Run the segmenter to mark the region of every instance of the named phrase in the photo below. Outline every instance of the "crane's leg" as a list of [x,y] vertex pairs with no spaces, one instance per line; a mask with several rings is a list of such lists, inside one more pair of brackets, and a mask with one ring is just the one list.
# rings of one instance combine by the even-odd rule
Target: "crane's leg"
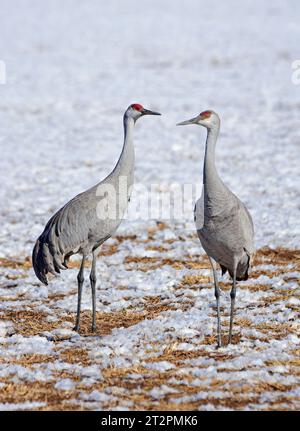
[[95,249],[93,252],[92,266],[90,275],[90,279],[92,295],[92,332],[96,332],[96,263],[97,253]]
[[76,323],[74,328],[72,329],[78,332],[80,329],[80,316],[81,304],[82,288],[84,280],[84,268],[86,257],[87,256],[83,255],[79,272],[77,276],[78,286],[78,297],[77,310]]
[[220,291],[219,287],[218,280],[215,263],[212,258],[208,256],[212,268],[214,280],[215,293],[217,308],[217,347],[221,347],[222,346],[221,333],[220,311]]
[[232,341],[232,330],[233,326],[234,310],[236,294],[236,278],[237,266],[238,262],[235,261],[234,263],[233,274],[233,278],[232,289],[230,293],[231,301],[230,323],[229,332],[228,344],[230,344]]

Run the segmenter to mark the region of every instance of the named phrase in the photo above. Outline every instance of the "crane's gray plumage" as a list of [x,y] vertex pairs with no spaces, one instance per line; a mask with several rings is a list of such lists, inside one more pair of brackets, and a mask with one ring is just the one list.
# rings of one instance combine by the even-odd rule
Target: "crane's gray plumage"
[[201,243],[209,258],[213,271],[218,320],[218,345],[221,346],[220,308],[219,299],[220,293],[216,271],[215,262],[219,263],[223,274],[228,271],[233,280],[231,295],[231,314],[230,319],[229,344],[231,341],[235,298],[236,292],[236,281],[247,280],[251,255],[253,248],[254,229],[251,216],[245,205],[228,188],[221,180],[215,166],[215,147],[220,127],[220,118],[214,111],[204,111],[199,116],[181,123],[178,125],[198,124],[208,128],[203,171],[203,188],[201,197],[195,205],[194,216],[197,232]]
[[[96,251],[100,245],[113,235],[121,222],[127,207],[134,179],[134,159],[133,130],[136,120],[144,115],[160,115],[160,114],[146,109],[138,104],[132,104],[126,111],[123,118],[124,128],[124,143],[120,157],[113,171],[101,182],[75,197],[55,213],[47,223],[43,232],[37,240],[33,250],[32,260],[35,273],[41,282],[48,284],[47,274],[55,274],[67,268],[68,259],[74,254],[82,254],[82,260],[80,270],[78,274],[78,300],[76,325],[74,329],[79,330],[80,326],[80,317],[81,295],[83,281],[84,265],[87,257],[92,253],[93,257],[90,279],[92,291],[93,309],[93,319],[92,330],[96,329],[95,285],[96,281]],[[101,200],[106,202],[101,208]],[[107,207],[108,211],[100,212]]]

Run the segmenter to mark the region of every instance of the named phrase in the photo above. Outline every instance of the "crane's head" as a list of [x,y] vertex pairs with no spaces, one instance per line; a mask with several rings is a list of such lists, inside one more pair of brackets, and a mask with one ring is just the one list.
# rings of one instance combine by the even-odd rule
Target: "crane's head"
[[189,120],[184,121],[177,124],[178,125],[187,125],[194,124],[203,126],[208,129],[212,129],[220,126],[220,119],[217,113],[211,110],[207,110],[202,112],[197,116]]
[[135,121],[142,116],[147,115],[161,115],[160,113],[146,109],[140,104],[136,103],[132,104],[131,104],[127,109],[125,113],[126,116],[133,118],[134,122]]

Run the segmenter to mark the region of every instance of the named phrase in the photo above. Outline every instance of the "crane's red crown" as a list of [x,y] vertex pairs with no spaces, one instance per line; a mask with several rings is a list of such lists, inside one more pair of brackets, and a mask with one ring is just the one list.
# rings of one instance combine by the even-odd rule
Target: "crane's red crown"
[[132,108],[138,111],[142,111],[140,110],[144,109],[142,105],[137,103],[135,103],[131,105]]
[[204,111],[200,113],[200,117],[203,119],[210,118],[210,117],[212,113],[211,111],[207,110],[208,111]]

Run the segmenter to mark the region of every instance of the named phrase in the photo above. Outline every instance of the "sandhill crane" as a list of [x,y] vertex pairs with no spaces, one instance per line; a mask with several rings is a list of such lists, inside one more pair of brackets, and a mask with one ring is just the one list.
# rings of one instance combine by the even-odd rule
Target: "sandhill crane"
[[[41,282],[48,285],[47,274],[59,273],[61,269],[66,269],[68,260],[72,255],[78,253],[82,255],[81,266],[77,277],[78,285],[78,297],[76,322],[74,330],[80,331],[80,323],[81,296],[84,279],[84,268],[87,257],[92,253],[92,265],[90,275],[90,280],[92,295],[92,331],[96,331],[96,298],[95,294],[96,280],[96,260],[98,247],[114,234],[122,220],[129,201],[134,178],[134,157],[133,134],[134,125],[137,119],[145,115],[162,115],[156,112],[145,109],[142,105],[136,103],[129,106],[123,117],[124,133],[124,142],[121,154],[115,168],[104,180],[75,197],[55,213],[46,225],[44,231],[37,240],[33,249],[32,260],[35,273]],[[99,211],[99,203],[106,197],[106,204],[109,208],[106,216],[102,217],[104,211]]]
[[204,126],[207,130],[207,134],[203,172],[203,188],[201,197],[196,203],[194,211],[194,218],[198,235],[203,248],[207,254],[212,268],[217,306],[217,339],[218,347],[222,346],[220,315],[220,292],[215,262],[219,263],[222,270],[222,275],[228,271],[232,279],[230,322],[228,344],[232,342],[232,331],[236,290],[236,281],[247,280],[251,254],[253,250],[254,229],[251,216],[245,205],[228,188],[219,177],[215,164],[215,147],[220,128],[220,119],[216,112],[210,111],[203,111],[196,117],[177,124],[182,125],[194,124]]

